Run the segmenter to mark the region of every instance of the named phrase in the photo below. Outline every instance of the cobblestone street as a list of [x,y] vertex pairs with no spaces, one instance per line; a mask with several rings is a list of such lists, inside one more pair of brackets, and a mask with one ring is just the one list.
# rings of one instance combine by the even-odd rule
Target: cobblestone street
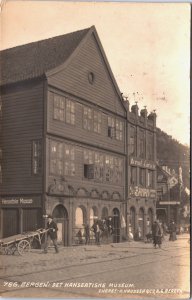
[[23,256],[15,255],[1,255],[1,293],[2,297],[25,297],[30,295],[30,297],[55,297],[59,298],[80,297],[120,297],[128,298],[148,296],[154,297],[177,298],[189,298],[189,257],[190,253],[189,248],[189,235],[181,235],[176,242],[169,242],[167,237],[162,246],[162,249],[153,249],[152,243],[134,242],[128,242],[117,244],[102,245],[99,247],[94,245],[86,246],[79,246],[67,248],[60,248],[59,254],[55,254],[53,248],[49,249],[49,254],[43,254],[41,250],[31,250],[31,252]]

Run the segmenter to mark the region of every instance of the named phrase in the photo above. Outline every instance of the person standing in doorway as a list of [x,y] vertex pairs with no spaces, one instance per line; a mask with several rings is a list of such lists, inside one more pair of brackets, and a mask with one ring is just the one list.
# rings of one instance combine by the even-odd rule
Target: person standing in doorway
[[55,252],[58,253],[59,251],[58,252],[57,237],[57,233],[58,229],[57,225],[53,220],[52,216],[50,215],[48,215],[47,230],[48,228],[47,234],[47,238],[45,244],[44,253],[47,253],[48,252],[48,248],[50,244],[51,240],[52,241],[55,248]]

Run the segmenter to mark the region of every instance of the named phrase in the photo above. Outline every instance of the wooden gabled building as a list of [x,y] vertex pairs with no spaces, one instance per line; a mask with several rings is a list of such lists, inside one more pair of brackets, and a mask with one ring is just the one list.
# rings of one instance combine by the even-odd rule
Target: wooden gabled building
[[117,224],[116,241],[120,241],[121,237],[120,220],[122,215],[126,220],[124,203],[127,198],[126,165],[127,146],[126,117],[127,112],[120,92],[108,62],[94,25],[87,29],[1,51],[1,96],[0,185],[1,238],[7,236],[35,229],[43,226],[43,215],[52,214],[59,226],[58,239],[65,245],[74,244],[77,231],[85,223],[92,224],[95,217],[104,218],[111,215],[117,217]]

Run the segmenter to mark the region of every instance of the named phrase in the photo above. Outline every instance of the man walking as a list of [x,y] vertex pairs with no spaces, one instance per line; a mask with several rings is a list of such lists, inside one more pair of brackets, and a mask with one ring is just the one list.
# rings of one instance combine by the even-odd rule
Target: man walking
[[56,253],[60,252],[58,251],[57,238],[57,233],[58,229],[57,225],[53,220],[52,216],[50,215],[48,216],[47,229],[48,229],[47,234],[47,238],[45,244],[44,253],[47,253],[48,249],[49,246],[51,241],[52,241],[55,248]]

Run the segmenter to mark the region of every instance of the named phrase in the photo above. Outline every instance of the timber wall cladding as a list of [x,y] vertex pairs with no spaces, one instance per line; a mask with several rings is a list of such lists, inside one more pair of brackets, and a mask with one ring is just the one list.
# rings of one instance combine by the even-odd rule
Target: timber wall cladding
[[7,88],[2,92],[3,128],[2,141],[3,159],[3,163],[2,167],[3,171],[3,182],[1,190],[2,193],[10,194],[30,192],[30,193],[41,192],[42,186],[42,180],[41,176],[32,176],[32,140],[41,139],[43,132],[43,82],[31,82],[29,83],[17,84],[17,87]]
[[[123,117],[125,116],[125,112],[111,79],[108,71],[94,37],[92,35],[84,46],[80,50],[65,69],[54,75],[48,77],[48,84],[57,88],[51,90],[58,93],[59,89],[62,96],[62,91],[67,93],[63,93],[64,97],[68,93],[74,95],[68,97],[75,102],[75,107],[76,111],[75,116],[76,119],[74,127],[65,123],[53,119],[53,100],[48,98],[48,125],[47,123],[48,132],[77,140],[104,148],[123,153],[125,151],[124,147],[125,139],[123,138],[123,141],[118,141],[109,137],[108,138],[107,116],[113,116],[118,115],[116,118],[124,123]],[[84,130],[82,122],[83,116],[83,105],[93,109],[102,111],[102,125],[101,134],[98,134],[92,131]],[[94,80],[93,84],[89,84],[88,76],[89,72],[93,72],[94,76]],[[124,130],[123,132],[123,136],[124,138]]]
[[[125,116],[125,111],[113,84],[105,63],[96,41],[93,33],[86,43],[81,47],[79,51],[66,68],[62,71],[53,75],[48,78],[48,83],[65,91],[73,94],[78,97],[85,99],[122,116]],[[89,84],[88,75],[91,71],[94,76],[94,80],[92,84]]]
[[[48,133],[59,135],[59,136],[71,139],[91,145],[105,149],[123,154],[125,150],[125,140],[124,136],[125,128],[125,123],[122,117],[117,117],[123,124],[124,129],[123,132],[123,141],[116,140],[115,138],[108,137],[108,124],[107,120],[108,116],[115,116],[111,114],[102,111],[101,118],[102,118],[101,127],[101,133],[97,133],[92,130],[88,130],[83,128],[83,108],[86,107],[92,108],[92,109],[97,111],[97,107],[96,109],[95,106],[80,103],[80,100],[74,97],[67,96],[67,95],[60,92],[59,95],[63,95],[67,97],[75,103],[75,125],[68,124],[63,121],[53,119],[54,111],[53,113],[54,107],[53,97],[48,97],[48,116],[47,125]],[[58,94],[58,90],[51,90]]]

